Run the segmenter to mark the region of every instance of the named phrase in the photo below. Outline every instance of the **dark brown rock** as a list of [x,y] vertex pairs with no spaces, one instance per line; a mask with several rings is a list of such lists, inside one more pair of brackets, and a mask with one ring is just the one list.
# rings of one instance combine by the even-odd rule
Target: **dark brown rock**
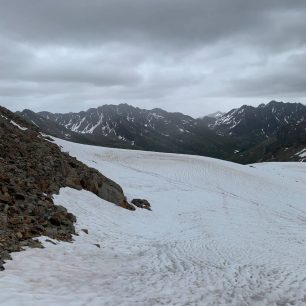
[[140,208],[143,208],[151,211],[151,206],[149,202],[147,200],[143,199],[134,199],[130,202],[132,203],[136,206]]
[[134,205],[133,207],[133,205],[129,203],[125,200],[125,201],[122,202],[120,206],[123,208],[133,211],[137,210],[136,209]]
[[50,243],[54,245],[56,245],[58,244],[53,241],[49,239],[46,239],[45,241]]

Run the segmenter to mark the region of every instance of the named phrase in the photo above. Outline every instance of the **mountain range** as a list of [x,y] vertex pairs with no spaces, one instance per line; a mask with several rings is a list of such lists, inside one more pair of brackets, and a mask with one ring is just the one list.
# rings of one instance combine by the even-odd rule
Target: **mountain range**
[[37,126],[45,133],[60,138],[81,143],[102,146],[153,151],[201,155],[223,159],[245,164],[264,161],[301,161],[306,160],[303,153],[306,146],[306,106],[300,103],[287,103],[272,101],[267,104],[262,104],[257,107],[245,105],[225,113],[218,112],[201,118],[195,118],[179,113],[171,113],[159,108],[148,110],[138,108],[127,104],[111,105],[105,105],[80,112],[63,114],[59,113],[41,112],[36,113],[30,110],[25,110],[17,113],[29,122]]

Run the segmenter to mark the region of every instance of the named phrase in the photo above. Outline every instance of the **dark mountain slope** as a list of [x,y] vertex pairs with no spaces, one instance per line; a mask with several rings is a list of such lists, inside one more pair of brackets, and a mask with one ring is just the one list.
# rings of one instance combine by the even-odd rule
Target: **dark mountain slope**
[[[47,112],[42,112],[37,115],[83,137],[82,142],[85,143],[91,142],[97,145],[124,148],[148,150],[155,151],[179,153],[204,155],[213,157],[224,158],[228,155],[231,149],[227,147],[231,142],[229,138],[220,136],[210,129],[201,121],[180,113],[170,113],[160,109],[146,110],[138,108],[125,104],[118,105],[106,105],[80,113],[54,114]],[[47,127],[35,121],[47,134]],[[28,120],[32,120],[24,112],[20,114]]]
[[[286,103],[271,101],[272,102],[255,107],[244,105],[225,114],[219,112],[210,116],[196,119],[180,113],[170,113],[161,109],[145,110],[125,104],[115,105],[106,105],[78,113],[56,114],[45,112],[36,114],[26,110],[19,114],[26,119],[38,125],[45,133],[76,142],[121,148],[201,155],[224,159],[244,164],[268,160],[296,160],[298,151],[304,144],[304,131],[303,126],[306,116],[306,106],[299,103]],[[287,147],[293,147],[290,151]]]
[[306,121],[301,121],[296,124],[292,123],[284,126],[277,131],[276,141],[271,144],[267,147],[266,153],[264,157],[265,160],[274,161],[306,161]]
[[[296,153],[304,145],[305,133],[304,127],[306,119],[306,106],[300,103],[287,103],[272,101],[269,103],[254,107],[245,105],[237,109],[234,109],[227,113],[217,118],[212,123],[208,123],[209,127],[220,135],[230,136],[236,143],[236,153],[228,158],[233,161],[244,163],[248,163],[269,160],[298,160]],[[292,149],[288,150],[289,146]]]
[[16,112],[16,114],[22,117],[28,122],[36,126],[37,127],[46,134],[52,136],[70,141],[81,143],[94,144],[94,142],[93,142],[84,135],[81,135],[75,132],[73,132],[62,126],[58,124],[53,121],[46,118],[30,110],[26,109],[21,112]]
[[300,103],[285,103],[272,101],[266,105],[262,104],[257,107],[255,107],[244,105],[238,109],[234,109],[227,113],[217,118],[214,123],[210,125],[211,128],[221,134],[226,135],[254,137],[262,137],[266,138],[270,136],[275,136],[277,132],[280,128],[289,124],[296,124],[305,120],[306,118],[306,106]]

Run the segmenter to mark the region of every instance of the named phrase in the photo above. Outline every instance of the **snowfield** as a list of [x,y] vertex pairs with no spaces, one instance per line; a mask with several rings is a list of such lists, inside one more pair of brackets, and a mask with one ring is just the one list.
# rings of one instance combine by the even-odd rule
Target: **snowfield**
[[[87,146],[56,140],[63,149],[90,166],[95,168],[122,185],[129,200],[133,198],[144,198],[150,201],[153,212],[138,209],[133,213],[106,202],[86,191],[78,191],[66,188],[55,198],[55,202],[66,207],[78,217],[77,228],[79,234],[73,243],[59,243],[55,245],[44,241],[45,249],[30,249],[25,252],[13,254],[14,261],[7,261],[6,271],[0,273],[0,304],[5,306],[16,305],[91,305],[127,305],[131,306],[170,305],[306,305],[306,165],[301,163],[269,163],[246,166],[203,157],[124,150]],[[88,229],[88,235],[80,229]]]

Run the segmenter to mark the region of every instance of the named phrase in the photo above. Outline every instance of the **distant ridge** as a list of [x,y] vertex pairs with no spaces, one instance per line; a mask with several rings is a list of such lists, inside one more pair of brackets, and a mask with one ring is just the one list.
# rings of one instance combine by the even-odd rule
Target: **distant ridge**
[[[112,147],[167,152],[191,154],[204,155],[220,158],[224,158],[229,154],[231,149],[224,146],[224,142],[227,137],[219,136],[213,131],[202,121],[180,113],[171,113],[158,108],[150,110],[142,109],[125,104],[117,105],[105,105],[77,113],[68,113],[64,114],[45,112],[36,113],[25,111],[18,113],[29,121],[34,122],[46,132],[61,138],[68,139],[74,141]],[[42,124],[45,119],[47,124]]]
[[37,113],[27,110],[18,113],[26,120],[40,127],[44,132],[57,137],[76,142],[112,147],[177,153],[203,155],[243,163],[249,163],[270,160],[294,160],[301,161],[305,159],[298,154],[306,145],[303,127],[305,123],[306,113],[306,106],[300,103],[287,103],[272,101],[266,104],[262,104],[257,107],[245,105],[225,113],[219,111],[202,118],[196,119],[181,113],[171,113],[158,108],[150,110],[141,109],[127,104],[111,105],[105,105],[80,112],[63,114],[59,113],[41,112]]

